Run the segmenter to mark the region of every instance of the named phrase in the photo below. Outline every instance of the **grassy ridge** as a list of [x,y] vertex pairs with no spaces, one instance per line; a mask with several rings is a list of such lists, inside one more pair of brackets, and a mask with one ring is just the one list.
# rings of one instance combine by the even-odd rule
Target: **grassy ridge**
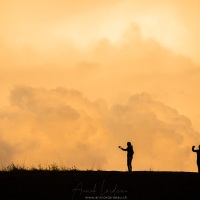
[[68,200],[73,199],[127,199],[131,200],[138,199],[185,199],[200,198],[200,174],[185,172],[132,172],[131,174],[127,172],[107,171],[87,171],[71,170],[67,171],[47,170],[15,170],[10,171],[0,171],[0,199],[24,199],[28,200],[35,199],[64,199]]

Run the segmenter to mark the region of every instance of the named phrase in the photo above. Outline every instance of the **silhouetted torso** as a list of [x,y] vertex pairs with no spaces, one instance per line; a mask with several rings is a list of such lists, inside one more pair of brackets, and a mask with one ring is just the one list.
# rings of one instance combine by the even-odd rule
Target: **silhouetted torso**
[[197,162],[200,162],[200,150],[196,150],[195,152],[197,153]]
[[193,147],[192,151],[197,153],[197,163],[200,163],[200,150],[199,149],[195,150],[194,149]]
[[133,150],[133,146],[131,145],[129,146],[125,149],[122,150],[127,151],[127,156],[133,156],[134,152]]

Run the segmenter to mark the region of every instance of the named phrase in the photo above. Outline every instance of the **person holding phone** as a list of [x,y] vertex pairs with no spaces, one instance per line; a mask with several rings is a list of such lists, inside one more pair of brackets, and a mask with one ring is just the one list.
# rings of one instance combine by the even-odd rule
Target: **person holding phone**
[[127,148],[125,148],[125,149],[120,146],[119,147],[121,150],[126,151],[127,151],[127,163],[128,171],[131,172],[132,172],[132,161],[134,152],[133,147],[131,143],[132,142],[127,142]]
[[195,151],[195,146],[192,146],[192,151],[197,153],[197,161],[198,173],[200,173],[200,146],[199,144],[199,149],[196,149]]

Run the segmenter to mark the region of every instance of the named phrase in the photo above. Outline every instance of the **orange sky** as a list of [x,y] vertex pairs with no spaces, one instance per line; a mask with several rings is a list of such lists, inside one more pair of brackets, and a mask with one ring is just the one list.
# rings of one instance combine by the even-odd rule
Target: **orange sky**
[[199,23],[200,15],[199,11],[200,5],[199,1],[191,0],[180,1],[176,0],[161,1],[155,0],[150,1],[144,0],[139,1],[129,0],[86,0],[82,1],[56,0],[18,0],[1,1],[0,12],[0,100],[0,123],[1,163],[26,161],[27,165],[40,163],[61,162],[70,167],[73,165],[85,169],[93,166],[107,170],[126,170],[125,152],[120,152],[116,147],[125,145],[128,140],[132,141],[136,149],[134,164],[134,170],[174,170],[196,171],[195,154],[191,153],[191,145],[199,145],[200,123],[200,98],[198,86],[200,85],[200,32]]

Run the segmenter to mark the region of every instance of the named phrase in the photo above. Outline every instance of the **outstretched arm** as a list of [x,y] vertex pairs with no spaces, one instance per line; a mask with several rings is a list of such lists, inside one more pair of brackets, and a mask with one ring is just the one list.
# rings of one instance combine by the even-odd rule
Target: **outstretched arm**
[[120,149],[124,151],[127,151],[128,148],[125,149],[120,146],[119,147]]
[[192,150],[193,152],[197,152],[198,151],[194,149],[195,147],[196,146],[192,146]]

